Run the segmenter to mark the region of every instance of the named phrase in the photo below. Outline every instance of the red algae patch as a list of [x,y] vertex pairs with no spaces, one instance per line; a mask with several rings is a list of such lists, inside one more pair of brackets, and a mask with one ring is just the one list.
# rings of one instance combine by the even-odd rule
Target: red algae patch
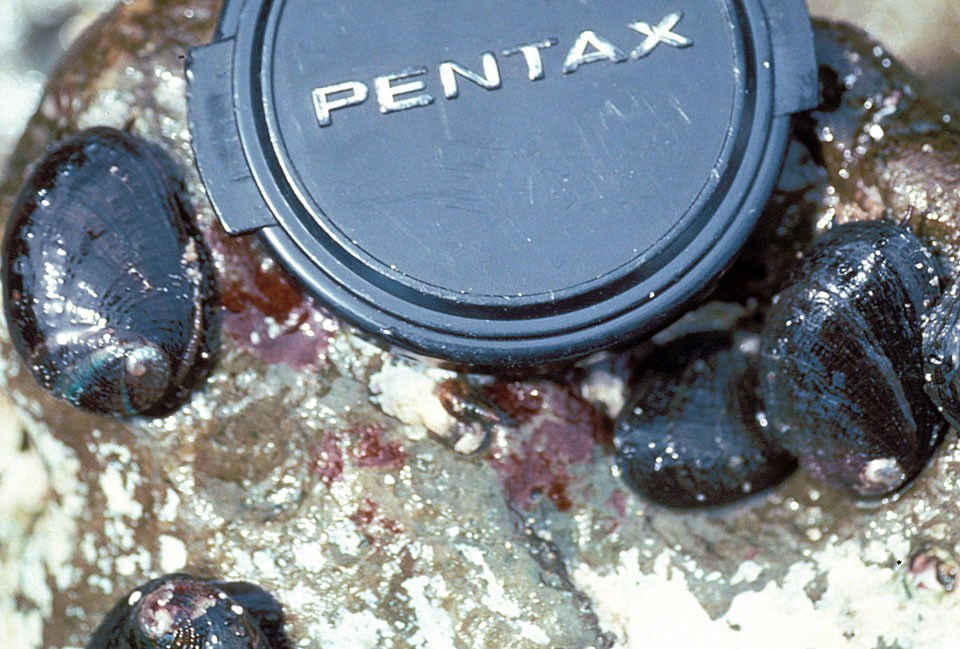
[[355,513],[350,515],[349,519],[356,525],[357,529],[372,546],[379,546],[386,535],[394,535],[402,533],[404,529],[397,521],[378,515],[379,505],[369,498],[365,498],[363,504]]
[[484,387],[483,392],[485,397],[507,414],[517,423],[525,423],[534,418],[544,408],[544,395],[539,388],[539,384],[532,384],[520,382],[497,382]]
[[329,431],[324,431],[322,440],[311,447],[309,454],[311,471],[328,487],[341,477],[344,469],[343,454],[340,445],[340,441],[335,432]]
[[530,509],[540,497],[547,497],[559,511],[568,511],[572,506],[571,486],[575,479],[569,470],[571,466],[591,462],[595,448],[609,438],[610,422],[601,412],[566,387],[546,382],[497,384],[488,387],[486,393],[496,405],[519,424],[517,430],[509,433],[510,437],[495,440],[489,461],[498,474],[509,503],[520,509]]
[[311,470],[328,488],[343,475],[346,463],[359,468],[368,468],[388,470],[398,470],[406,463],[407,453],[399,441],[388,441],[384,439],[384,430],[382,426],[374,424],[339,430],[325,430],[318,441],[310,447],[309,454]]
[[359,435],[354,440],[351,450],[351,454],[357,466],[362,467],[399,469],[405,463],[407,454],[398,441],[383,441],[383,427],[375,425],[371,425],[352,430],[350,436]]
[[627,515],[627,499],[626,492],[620,489],[614,489],[606,502],[621,518]]
[[317,305],[311,297],[305,295],[284,270],[266,256],[258,242],[251,236],[229,237],[215,227],[206,236],[221,269],[221,303],[224,308],[223,329],[240,348],[269,364],[281,363],[297,370],[315,369],[325,364],[328,342],[339,328],[337,321]]

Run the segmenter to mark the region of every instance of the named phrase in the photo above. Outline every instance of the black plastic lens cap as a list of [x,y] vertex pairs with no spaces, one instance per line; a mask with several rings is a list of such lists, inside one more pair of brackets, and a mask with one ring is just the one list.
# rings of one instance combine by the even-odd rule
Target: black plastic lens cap
[[680,314],[731,261],[755,223],[782,164],[790,114],[817,104],[817,74],[810,21],[803,0],[226,0],[215,43],[193,50],[188,64],[190,127],[205,187],[225,228],[233,234],[258,230],[281,262],[330,307],[363,329],[421,354],[461,363],[505,367],[573,358],[652,333]]

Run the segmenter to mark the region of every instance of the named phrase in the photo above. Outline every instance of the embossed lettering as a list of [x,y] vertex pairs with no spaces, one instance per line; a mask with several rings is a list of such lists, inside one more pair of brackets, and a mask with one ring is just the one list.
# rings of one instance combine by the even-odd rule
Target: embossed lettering
[[589,29],[581,33],[574,45],[569,51],[562,67],[562,71],[567,74],[574,72],[584,64],[607,60],[617,63],[621,63],[628,60],[627,55],[619,48]]
[[522,54],[528,67],[528,78],[532,81],[542,80],[545,76],[541,50],[549,48],[558,44],[557,38],[549,38],[505,49],[502,52],[504,56],[509,56],[517,54]]
[[631,58],[638,59],[648,56],[658,45],[663,44],[682,49],[694,45],[692,40],[673,32],[683,16],[683,12],[675,12],[665,17],[655,27],[645,22],[631,22],[627,27],[646,36],[643,42],[630,53]]
[[[572,74],[585,64],[605,61],[616,63],[647,58],[660,44],[681,50],[693,46],[693,40],[675,31],[684,15],[681,10],[667,15],[656,24],[640,21],[626,22],[626,28],[643,36],[642,42],[627,53],[609,40],[591,30],[582,30],[564,58],[561,69],[564,74]],[[435,102],[434,95],[427,92],[427,67],[419,66],[376,77],[373,81],[380,112],[386,114],[427,106]],[[461,78],[489,91],[500,89],[503,84],[499,63],[494,52],[487,51],[481,54],[482,73],[449,59],[439,64],[438,75],[444,98],[451,100],[459,98]],[[368,99],[370,89],[364,82],[354,80],[312,89],[312,98],[319,126],[324,127],[331,125],[333,111],[362,104]],[[559,41],[555,38],[543,38],[500,50],[503,56],[522,55],[527,67],[527,76],[530,81],[539,81],[546,78],[544,51],[556,46]]]
[[[317,88],[312,91],[312,96],[319,125],[323,128],[332,124],[331,111],[363,103],[368,98],[369,90],[366,85],[358,81],[349,81],[343,83]],[[337,98],[332,98],[337,95],[344,95]]]
[[479,86],[488,90],[494,90],[501,87],[501,80],[499,68],[495,55],[489,51],[482,54],[483,75],[469,69],[454,61],[445,61],[440,64],[439,74],[445,97],[450,100],[459,96],[458,75],[469,80]]
[[426,93],[401,99],[397,99],[402,95],[419,92],[425,89],[425,83],[420,80],[394,85],[395,82],[426,75],[428,70],[424,67],[405,69],[398,73],[377,77],[374,84],[376,89],[381,112],[385,114],[429,105],[434,102],[434,97]]

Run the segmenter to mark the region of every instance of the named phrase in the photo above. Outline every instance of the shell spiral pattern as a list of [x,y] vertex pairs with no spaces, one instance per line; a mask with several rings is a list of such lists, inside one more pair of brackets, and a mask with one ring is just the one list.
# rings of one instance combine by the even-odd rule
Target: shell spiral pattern
[[174,163],[158,148],[127,133],[107,128],[94,128],[60,142],[40,161],[18,196],[5,233],[2,266],[6,320],[14,345],[38,383],[52,394],[84,410],[121,416],[164,414],[183,402],[212,366],[217,345],[216,285],[210,255],[185,206],[183,185]]

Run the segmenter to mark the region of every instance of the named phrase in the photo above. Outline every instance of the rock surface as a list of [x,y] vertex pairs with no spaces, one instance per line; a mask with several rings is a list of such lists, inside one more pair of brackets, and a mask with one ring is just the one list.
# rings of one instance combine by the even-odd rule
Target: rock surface
[[[650,346],[581,364],[560,375],[505,378],[457,375],[416,364],[374,348],[328,314],[267,259],[254,239],[223,236],[197,178],[186,127],[183,58],[191,46],[209,41],[219,6],[212,0],[131,0],[86,35],[52,78],[40,111],[15,152],[9,177],[0,191],[0,213],[6,214],[31,164],[53,140],[91,125],[129,126],[181,160],[201,226],[215,253],[223,292],[224,334],[220,365],[203,390],[169,418],[123,422],[86,415],[48,397],[35,386],[4,338],[0,369],[26,422],[27,436],[8,453],[35,451],[44,464],[26,463],[23,473],[47,490],[44,507],[22,512],[22,534],[3,549],[3,559],[20,565],[18,581],[0,586],[15,610],[15,647],[79,648],[116,598],[148,579],[172,571],[259,583],[285,605],[292,646],[325,648],[628,647],[664,646],[765,647],[776,637],[779,647],[927,647],[940,645],[960,611],[953,589],[960,543],[960,445],[954,432],[926,472],[901,496],[867,506],[817,485],[804,473],[737,506],[698,512],[673,512],[643,502],[627,492],[617,475],[610,442],[611,419],[623,402],[631,368]],[[715,328],[746,312],[761,311],[777,287],[782,267],[830,222],[913,211],[912,225],[952,261],[957,261],[956,218],[960,217],[960,152],[950,113],[876,43],[849,28],[819,24],[818,43],[825,89],[823,109],[797,118],[787,165],[754,244],[717,290],[718,299],[655,340],[662,342],[682,330]]]

